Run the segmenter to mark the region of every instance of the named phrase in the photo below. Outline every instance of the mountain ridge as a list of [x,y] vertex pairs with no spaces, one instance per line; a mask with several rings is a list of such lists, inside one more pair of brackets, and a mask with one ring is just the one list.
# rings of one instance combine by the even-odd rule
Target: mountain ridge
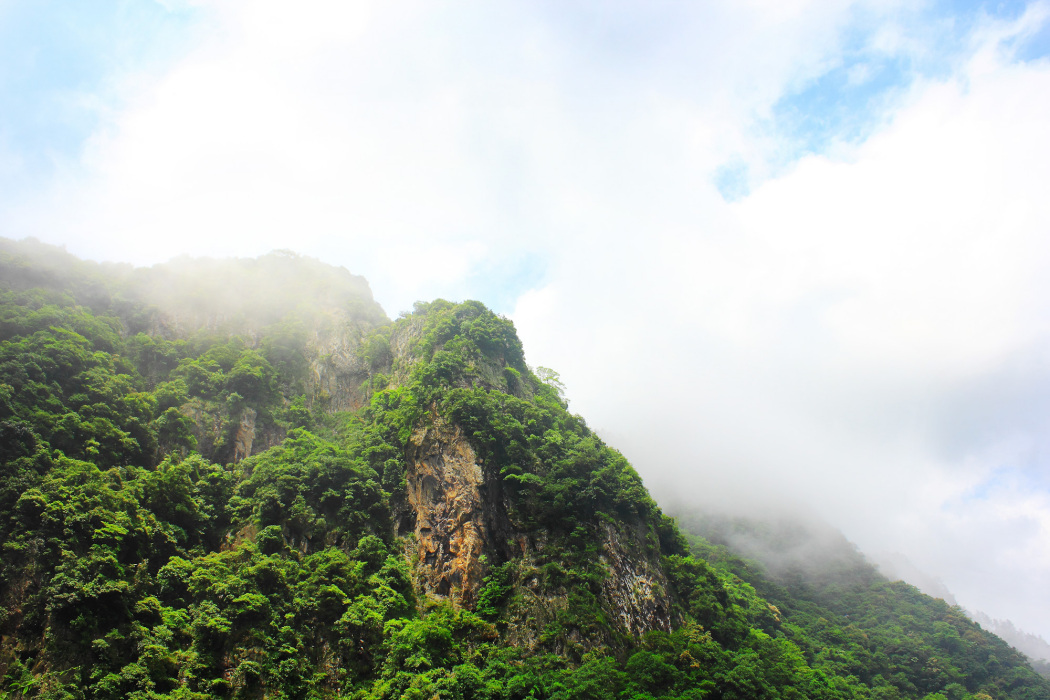
[[[920,621],[890,630],[837,621],[834,635],[818,622],[838,603],[774,584],[701,536],[687,537],[652,499],[630,464],[567,409],[555,372],[531,370],[512,324],[476,302],[431,301],[390,322],[361,277],[284,251],[252,260],[181,262],[148,270],[88,263],[41,243],[0,240],[0,428],[3,432],[0,532],[5,554],[0,579],[0,688],[8,697],[701,698],[1050,698],[1050,685],[1027,668],[1023,658],[944,605],[876,583],[884,617]],[[901,651],[880,655],[863,640],[876,632]]]

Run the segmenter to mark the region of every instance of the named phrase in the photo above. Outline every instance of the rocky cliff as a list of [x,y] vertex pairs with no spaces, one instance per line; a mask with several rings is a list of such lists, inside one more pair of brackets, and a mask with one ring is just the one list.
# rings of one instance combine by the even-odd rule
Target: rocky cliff
[[[412,565],[420,598],[445,599],[468,609],[475,609],[480,589],[493,564],[512,561],[511,586],[521,591],[509,635],[515,643],[536,648],[546,629],[568,606],[569,591],[542,568],[549,544],[544,530],[531,530],[514,521],[498,475],[488,469],[460,428],[438,416],[430,416],[428,422],[413,432],[406,455],[406,487],[402,502],[396,506],[398,536],[404,538],[406,555]],[[598,588],[599,605],[609,613],[612,630],[638,639],[653,630],[669,631],[677,618],[670,587],[661,566],[655,534],[643,521],[618,522],[580,523],[592,529],[599,543],[598,560],[603,575]],[[583,645],[588,648],[595,641],[609,642],[600,636]]]
[[570,611],[571,585],[548,565],[559,556],[559,548],[551,544],[547,531],[527,528],[513,520],[497,477],[483,465],[460,428],[437,419],[435,425],[415,431],[410,444],[404,503],[395,511],[400,512],[398,535],[404,538],[406,555],[412,565],[420,599],[447,600],[473,611],[477,605],[480,590],[494,565],[508,562],[507,587],[516,592],[508,609],[507,637],[512,643],[532,650],[554,641],[554,650],[563,651],[565,642],[576,646],[581,653],[597,644],[615,644],[620,635],[639,639],[652,630],[669,631],[680,616],[661,564],[656,539],[644,523],[583,523],[600,543],[596,556],[601,580],[595,588],[597,606],[606,612],[609,624],[605,630],[593,630],[589,637],[577,630],[568,630],[566,639],[551,640],[549,629]]
[[447,598],[460,605],[473,608],[483,578],[487,572],[486,557],[497,549],[498,536],[511,530],[499,506],[486,497],[487,485],[482,464],[460,429],[435,416],[432,425],[419,427],[413,434],[408,447],[405,498],[399,509],[398,535],[406,539],[406,552],[413,563],[420,592],[425,595]]

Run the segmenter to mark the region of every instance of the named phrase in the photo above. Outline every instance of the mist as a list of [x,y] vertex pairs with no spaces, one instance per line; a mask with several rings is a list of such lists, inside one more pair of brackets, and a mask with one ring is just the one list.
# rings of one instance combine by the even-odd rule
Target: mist
[[[479,299],[515,321],[530,364],[558,369],[573,409],[632,461],[659,502],[748,513],[800,510],[837,527],[864,552],[898,554],[945,585],[962,605],[1050,638],[1050,486],[1048,482],[1050,213],[1050,66],[1045,36],[1050,9],[1041,2],[953,7],[875,2],[730,3],[720,6],[617,4],[434,7],[415,3],[315,3],[292,12],[277,2],[143,4],[140,15],[96,18],[67,38],[45,12],[19,1],[2,10],[6,57],[25,77],[0,80],[0,93],[13,108],[0,117],[0,234],[35,237],[91,259],[150,266],[181,256],[254,257],[285,248],[361,275],[392,318],[421,298]],[[61,55],[37,51],[41,35],[68,47]]]

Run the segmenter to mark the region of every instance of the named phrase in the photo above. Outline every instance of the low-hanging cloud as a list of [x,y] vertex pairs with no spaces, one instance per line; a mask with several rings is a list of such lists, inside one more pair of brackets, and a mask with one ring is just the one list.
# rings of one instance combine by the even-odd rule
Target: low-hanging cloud
[[[1050,630],[1050,608],[1037,593],[1050,571],[1050,519],[1046,457],[1048,338],[1045,308],[1049,203],[1040,193],[1050,181],[1050,141],[1043,126],[1050,115],[1050,70],[1045,63],[1011,63],[990,42],[952,79],[917,82],[889,124],[862,144],[830,156],[810,156],[733,204],[708,203],[720,214],[649,242],[659,253],[650,257],[600,249],[573,274],[523,298],[514,316],[530,348],[561,369],[578,408],[620,445],[665,500],[746,503],[759,510],[798,502],[836,523],[866,548],[898,550],[945,580],[964,606],[995,610],[1045,634]],[[616,281],[592,269],[619,271]],[[594,298],[583,310],[578,299]]]

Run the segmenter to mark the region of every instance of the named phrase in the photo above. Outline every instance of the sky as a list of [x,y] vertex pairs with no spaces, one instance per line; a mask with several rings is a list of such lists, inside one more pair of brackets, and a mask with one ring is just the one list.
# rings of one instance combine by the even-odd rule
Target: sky
[[391,318],[420,300],[476,298],[515,321],[530,363],[559,371],[573,409],[632,461],[660,502],[762,512],[799,507],[836,525],[866,553],[904,558],[948,587],[961,605],[1050,637],[1050,243],[1050,3],[868,0],[738,0],[723,2],[385,2],[232,0],[0,0],[0,236],[40,238],[86,258],[149,265],[178,256],[252,256],[287,248],[363,274]]

